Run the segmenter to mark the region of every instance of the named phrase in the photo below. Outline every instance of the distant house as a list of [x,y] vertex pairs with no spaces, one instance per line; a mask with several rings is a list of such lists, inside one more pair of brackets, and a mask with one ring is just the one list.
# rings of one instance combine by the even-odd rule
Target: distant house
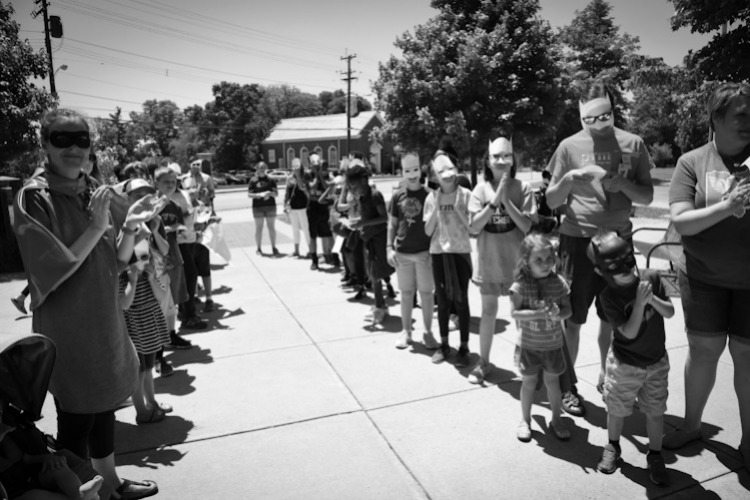
[[263,156],[270,168],[289,170],[292,158],[299,158],[305,167],[309,166],[309,154],[317,153],[328,162],[330,168],[337,168],[341,157],[347,155],[349,151],[360,151],[367,157],[375,172],[391,171],[393,159],[392,146],[378,143],[370,138],[370,133],[374,127],[383,127],[383,118],[375,111],[365,111],[351,118],[351,135],[350,148],[347,150],[347,121],[346,114],[337,114],[285,119],[273,128],[268,138],[261,143]]

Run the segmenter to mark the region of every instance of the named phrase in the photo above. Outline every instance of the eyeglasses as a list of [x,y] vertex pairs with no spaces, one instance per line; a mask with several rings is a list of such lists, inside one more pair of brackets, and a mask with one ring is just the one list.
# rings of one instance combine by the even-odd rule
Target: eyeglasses
[[90,136],[88,131],[71,132],[61,131],[52,131],[49,138],[49,143],[56,148],[65,149],[74,145],[82,149],[86,149],[90,147],[91,143]]
[[591,117],[587,116],[581,118],[584,123],[587,124],[594,124],[597,120],[603,122],[609,120],[612,116],[612,112],[610,111],[595,117]]

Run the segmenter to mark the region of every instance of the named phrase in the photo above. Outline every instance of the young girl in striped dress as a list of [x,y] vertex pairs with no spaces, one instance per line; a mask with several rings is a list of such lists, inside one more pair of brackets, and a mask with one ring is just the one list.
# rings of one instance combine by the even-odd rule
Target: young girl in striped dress
[[[151,276],[155,274],[158,261],[151,252],[160,252],[165,245],[159,245],[161,237],[157,232],[152,233],[145,224],[141,224],[137,230],[133,255],[129,268],[121,274],[120,281],[121,304],[124,310],[126,326],[139,358],[139,384],[132,398],[136,413],[136,423],[141,424],[153,423],[163,420],[166,413],[172,411],[171,406],[156,402],[153,377],[153,370],[158,352],[170,339],[165,317],[160,304],[152,289]],[[129,193],[131,198],[135,198],[138,193]]]

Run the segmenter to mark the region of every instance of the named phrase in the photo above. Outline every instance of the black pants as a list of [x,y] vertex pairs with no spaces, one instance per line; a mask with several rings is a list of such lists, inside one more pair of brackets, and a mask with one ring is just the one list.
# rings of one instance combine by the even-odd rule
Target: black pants
[[[438,309],[438,325],[441,338],[447,338],[449,330],[449,319],[453,306],[459,318],[460,342],[469,342],[469,332],[470,310],[468,296],[468,285],[472,272],[472,266],[469,254],[432,254],[432,265]],[[455,269],[455,281],[452,287],[449,283],[450,268]],[[449,268],[446,268],[444,260],[449,260]],[[449,296],[449,288],[453,288]]]
[[69,413],[61,409],[56,399],[55,401],[57,412],[57,444],[59,449],[68,449],[79,457],[85,460],[89,458],[101,459],[106,457],[114,452],[115,410],[98,413],[86,414]]
[[195,300],[195,293],[198,275],[198,270],[196,264],[196,249],[197,243],[183,243],[178,245],[182,256],[187,290],[189,299],[181,304],[184,319],[192,318],[196,315]]

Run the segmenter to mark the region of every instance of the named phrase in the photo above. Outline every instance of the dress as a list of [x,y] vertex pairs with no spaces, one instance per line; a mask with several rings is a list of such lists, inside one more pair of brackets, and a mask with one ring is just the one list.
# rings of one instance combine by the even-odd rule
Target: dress
[[111,224],[88,256],[80,262],[68,249],[91,224],[86,210],[87,200],[97,183],[85,174],[74,180],[66,179],[46,169],[35,174],[18,193],[14,206],[16,235],[30,285],[33,330],[52,339],[57,346],[57,356],[49,388],[63,411],[80,414],[99,413],[114,409],[133,393],[138,383],[138,362],[135,350],[127,333],[118,293],[118,266],[124,265],[116,259],[116,233]]
[[[128,332],[137,352],[142,355],[152,354],[158,352],[160,348],[170,342],[169,334],[163,312],[153,293],[151,284],[146,274],[142,273],[137,282],[135,294],[132,304],[124,313]],[[128,282],[127,274],[123,273],[120,277],[120,291],[124,292]]]
[[[519,257],[519,250],[525,234],[519,229],[501,204],[494,212],[477,237],[477,248],[472,281],[478,285],[496,284],[509,286],[513,281],[513,273]],[[511,201],[522,213],[531,213],[534,205],[533,190],[529,184],[516,179],[511,179],[509,187]],[[476,186],[473,191],[469,203],[469,212],[475,214],[479,212],[493,200],[495,195],[495,189],[489,181]]]

